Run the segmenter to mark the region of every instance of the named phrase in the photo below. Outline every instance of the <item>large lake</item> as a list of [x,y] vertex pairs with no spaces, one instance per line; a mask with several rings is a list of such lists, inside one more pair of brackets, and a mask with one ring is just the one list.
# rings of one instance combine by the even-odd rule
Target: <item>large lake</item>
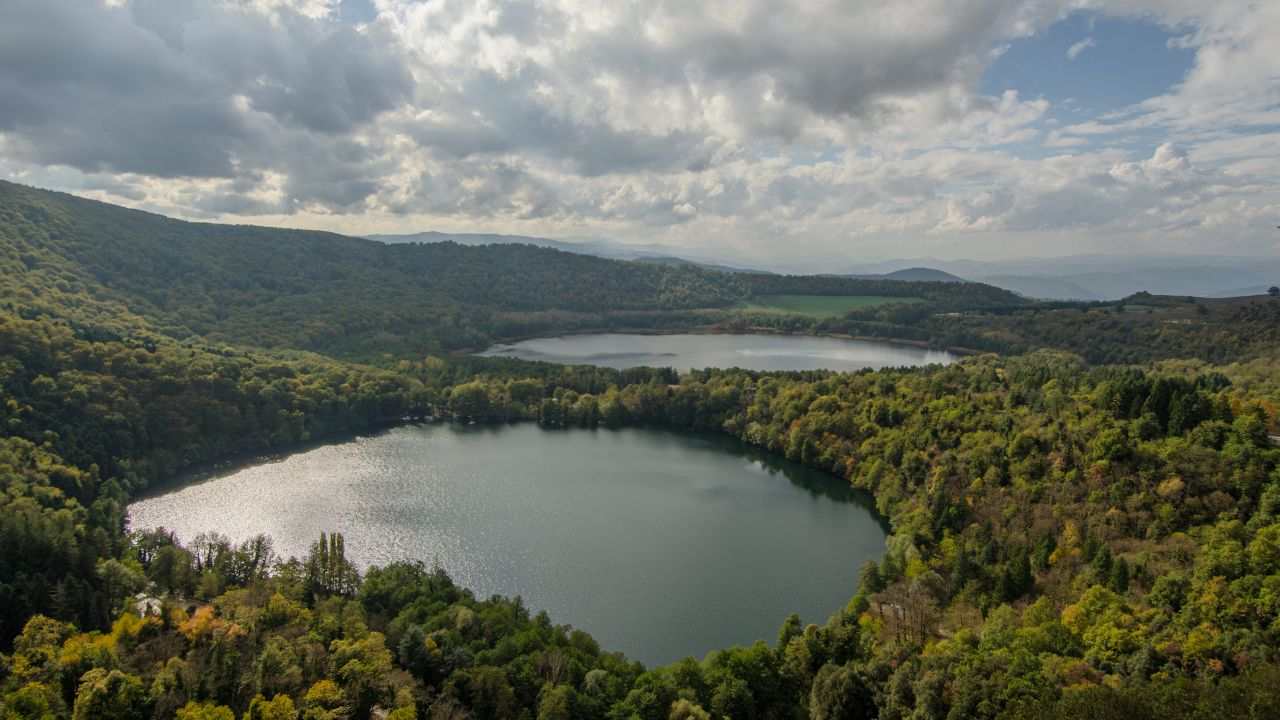
[[672,367],[679,370],[734,367],[763,371],[786,370],[822,370],[852,371],[861,369],[951,363],[955,358],[951,353],[891,343],[819,337],[751,334],[682,334],[654,335],[603,333],[532,339],[513,344],[496,345],[480,354],[566,364],[591,364],[622,369],[639,366]]
[[521,595],[529,607],[592,633],[604,647],[652,664],[762,639],[772,643],[785,616],[797,611],[805,622],[822,622],[855,594],[859,566],[883,554],[885,529],[861,495],[836,478],[760,453],[727,437],[677,434],[654,430],[544,430],[531,423],[500,427],[408,426],[246,467],[133,503],[128,509],[132,528],[169,527],[187,542],[203,531],[218,531],[238,541],[259,533],[271,534],[281,555],[303,555],[323,530],[344,532],[348,554],[363,566],[407,558],[439,563],[460,583],[484,598],[492,594]]

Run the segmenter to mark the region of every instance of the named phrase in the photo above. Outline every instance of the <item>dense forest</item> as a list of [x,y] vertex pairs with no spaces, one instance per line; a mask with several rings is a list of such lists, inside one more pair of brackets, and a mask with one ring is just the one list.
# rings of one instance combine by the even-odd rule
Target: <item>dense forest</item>
[[794,295],[876,296],[924,299],[933,304],[956,308],[1014,307],[1028,305],[1028,301],[1013,293],[993,286],[974,282],[923,282],[827,275],[813,275],[741,274],[741,278],[752,295]]
[[[760,291],[751,277],[597,260],[537,249],[403,248],[385,283],[375,271],[391,254],[338,236],[187,224],[10,185],[0,185],[3,280],[0,344],[0,718],[655,718],[1095,718],[1277,716],[1280,706],[1280,453],[1274,443],[1280,387],[1272,346],[1279,303],[1137,299],[1122,306],[1027,306],[969,287],[967,299],[931,287],[908,291],[926,302],[868,308],[831,322],[774,317],[775,329],[856,334],[873,327],[913,328],[931,342],[944,327],[969,346],[1002,350],[945,367],[840,374],[574,367],[427,353],[491,336],[499,314],[526,312],[551,326],[607,308],[668,324]],[[439,568],[407,563],[361,571],[348,563],[342,536],[319,537],[306,558],[277,558],[269,540],[126,532],[124,506],[131,496],[188,468],[241,454],[267,452],[428,414],[480,422],[536,421],[548,427],[641,425],[717,431],[846,479],[871,493],[893,529],[884,558],[863,568],[858,593],[832,618],[780,618],[777,639],[648,669],[510,598],[476,598]],[[1163,320],[1235,319],[1236,326],[1154,321]],[[826,279],[798,288],[821,295]]]
[[198,336],[207,340],[265,347],[310,349],[345,355],[422,352],[487,343],[502,313],[643,311],[665,311],[729,306],[747,292],[733,276],[689,267],[669,267],[620,262],[525,245],[468,247],[452,243],[390,245],[325,233],[190,223],[0,181],[0,265],[3,269],[5,305],[27,316],[39,314],[116,327],[122,310],[147,322],[154,331],[179,339]]
[[934,297],[918,292],[927,301],[913,304],[891,304],[854,309],[840,317],[827,319],[743,313],[722,320],[722,328],[740,330],[764,330],[912,340],[935,346],[1012,354],[1019,354],[1046,348],[1065,350],[1096,364],[1146,363],[1172,359],[1196,359],[1219,364],[1280,355],[1280,303],[1274,295],[1216,299],[1138,294],[1117,302],[1038,302],[998,303],[984,294],[967,293],[966,302],[954,302],[955,296]]
[[616,261],[527,245],[465,246],[453,243],[387,244],[318,232],[184,222],[71,196],[0,181],[0,305],[25,317],[56,317],[92,327],[100,337],[121,337],[145,329],[169,337],[270,348],[310,350],[352,359],[371,360],[482,346],[499,339],[571,329],[613,328],[656,329],[713,325],[725,319],[733,306],[755,295],[786,291],[924,297],[951,310],[1021,303],[1009,292],[977,283],[895,283],[887,281],[731,274],[691,266]]

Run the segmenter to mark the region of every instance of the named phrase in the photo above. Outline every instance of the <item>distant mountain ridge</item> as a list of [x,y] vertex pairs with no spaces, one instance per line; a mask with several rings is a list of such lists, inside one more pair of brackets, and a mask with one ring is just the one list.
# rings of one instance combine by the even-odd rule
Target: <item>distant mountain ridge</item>
[[881,274],[866,274],[853,276],[866,279],[878,279],[908,282],[940,282],[957,283],[970,282],[969,280],[947,272],[927,267],[912,267]]
[[[1212,296],[1218,298],[1231,298],[1256,296],[1269,294],[1269,290],[1272,285],[1258,285],[1248,287],[1236,288],[1218,293]],[[1280,285],[1279,281],[1273,285]]]
[[1116,300],[1144,291],[1159,295],[1210,297],[1229,297],[1256,294],[1280,282],[1280,256],[1132,256],[1081,255],[1073,256],[992,261],[925,259],[917,258],[870,263],[849,269],[854,274],[888,273],[903,269],[923,266],[937,269],[973,281],[983,282],[1033,298],[1056,300]]
[[[523,244],[600,257],[674,266],[684,265],[732,273],[781,274],[778,270],[747,266],[695,254],[676,254],[671,247],[662,245],[625,243],[603,239],[559,240],[535,236],[488,233],[446,233],[435,230],[408,234],[375,234],[363,236],[367,239],[388,244],[452,242],[471,247],[499,244]],[[883,273],[854,274],[849,277],[873,280],[891,280],[907,282],[970,282],[965,278],[931,267],[910,267]]]
[[486,233],[446,233],[435,231],[406,234],[376,234],[363,236],[367,239],[388,244],[429,243],[451,242],[470,247],[498,244],[521,244],[545,247],[582,254],[596,254],[594,253],[583,253],[579,244],[540,237]]
[[[823,273],[863,279],[911,282],[976,282],[988,284],[1034,299],[1099,301],[1117,300],[1142,291],[1163,295],[1207,297],[1231,297],[1264,294],[1267,288],[1280,283],[1280,257],[1078,255],[1074,256],[987,261],[920,258],[863,263],[842,271],[818,270]],[[685,265],[724,272],[789,274],[783,267],[760,267],[758,263],[737,262],[731,257],[712,256],[695,249],[676,249],[669,245],[627,243],[603,239],[558,240],[543,237],[484,233],[447,233],[432,231],[397,235],[370,235],[366,238],[389,244],[453,242],[468,246],[515,243],[550,248],[577,254],[671,266]]]
[[1107,299],[1098,293],[1088,289],[1068,278],[1045,276],[996,275],[983,277],[982,281],[1017,293],[1026,297],[1053,300],[1073,300],[1096,301]]
[[777,274],[766,270],[753,269],[708,262],[700,262],[674,256],[645,256],[632,259],[631,262],[676,266],[689,266],[729,273],[742,273],[772,275]]
[[738,266],[722,262],[717,258],[695,255],[676,255],[671,247],[657,244],[633,244],[601,239],[561,240],[532,236],[485,233],[445,233],[434,230],[409,234],[376,234],[363,236],[367,239],[388,244],[453,242],[461,245],[474,247],[498,244],[521,244],[549,248],[572,253],[618,260],[642,261],[654,264],[686,265],[728,272],[771,272],[758,268]]

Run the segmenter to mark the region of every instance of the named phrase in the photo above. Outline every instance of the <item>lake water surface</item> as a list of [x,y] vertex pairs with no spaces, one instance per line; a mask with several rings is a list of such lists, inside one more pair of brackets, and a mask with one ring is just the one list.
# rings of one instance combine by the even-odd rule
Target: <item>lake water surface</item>
[[859,565],[883,554],[885,529],[861,495],[836,478],[762,454],[727,437],[678,434],[654,430],[544,430],[531,423],[500,427],[406,426],[247,467],[133,503],[129,508],[131,528],[167,527],[186,542],[202,531],[218,531],[240,541],[260,532],[272,535],[280,555],[303,555],[323,530],[344,532],[348,554],[363,567],[407,558],[440,563],[459,583],[484,598],[492,594],[522,595],[527,606],[592,633],[603,647],[652,664],[762,639],[772,643],[785,616],[797,611],[805,622],[822,622],[855,594]]
[[818,337],[751,334],[681,334],[655,335],[603,333],[531,339],[517,343],[493,346],[480,354],[566,364],[589,364],[622,369],[639,366],[672,367],[678,370],[736,367],[761,371],[788,370],[822,370],[853,371],[861,369],[951,363],[955,358],[951,353],[883,342]]

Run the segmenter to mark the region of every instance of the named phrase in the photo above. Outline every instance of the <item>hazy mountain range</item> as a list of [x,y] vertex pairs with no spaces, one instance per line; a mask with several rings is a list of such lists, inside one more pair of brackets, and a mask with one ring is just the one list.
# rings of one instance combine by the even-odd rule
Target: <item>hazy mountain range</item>
[[875,273],[855,274],[856,277],[894,280],[908,282],[966,282],[965,278],[937,269],[926,267],[910,267],[883,273]]
[[[1046,299],[1101,300],[1119,299],[1143,290],[1157,294],[1223,297],[1264,294],[1270,286],[1280,284],[1280,257],[1212,256],[1135,256],[1081,255],[1073,256],[992,261],[911,258],[850,265],[837,274],[908,281],[983,282],[1030,297]],[[690,264],[730,272],[780,272],[777,268],[760,267],[731,258],[711,256],[692,250],[675,255],[669,245],[623,243],[602,238],[559,240],[529,236],[473,233],[443,233],[431,231],[405,235],[370,235],[370,239],[390,243],[451,241],[464,245],[519,243],[609,258],[667,264]]]
[[854,267],[855,272],[885,272],[908,266],[925,266],[942,270],[966,279],[988,283],[1031,297],[1057,299],[1105,300],[1121,298],[1143,290],[1156,294],[1225,297],[1264,294],[1270,286],[1280,284],[1280,257],[1182,256],[1129,256],[1081,255],[1075,256],[995,261],[920,259],[897,260]]

